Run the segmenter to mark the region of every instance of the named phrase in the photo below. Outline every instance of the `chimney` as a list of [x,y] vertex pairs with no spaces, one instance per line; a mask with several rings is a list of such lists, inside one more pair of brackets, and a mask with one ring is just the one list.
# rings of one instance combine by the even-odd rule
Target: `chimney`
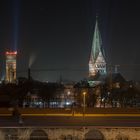
[[115,73],[118,73],[118,67],[121,65],[115,65]]
[[31,79],[31,75],[30,68],[28,68],[28,78],[29,82]]

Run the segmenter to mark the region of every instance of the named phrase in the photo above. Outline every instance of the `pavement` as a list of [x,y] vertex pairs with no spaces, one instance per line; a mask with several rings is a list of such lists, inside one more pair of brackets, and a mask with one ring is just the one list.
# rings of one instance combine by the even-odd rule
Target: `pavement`
[[22,116],[22,118],[17,118],[10,116],[1,116],[0,119],[0,127],[56,127],[54,128],[59,127],[57,128],[64,127],[83,127],[81,126],[90,127],[128,127],[140,127],[140,116],[98,116],[90,117],[84,116],[80,117],[72,116],[68,117],[70,116]]
[[0,127],[13,127],[41,127],[53,127],[58,128],[63,127],[67,128],[92,127],[119,127],[139,127],[140,129],[140,110],[138,109],[114,109],[112,112],[112,109],[87,109],[85,113],[82,112],[82,109],[74,110],[75,111],[70,110],[58,109],[18,109],[20,115],[18,116],[12,116],[12,109],[0,109]]
[[[19,113],[23,116],[77,116],[75,117],[81,116],[82,118],[83,114],[85,114],[85,116],[90,116],[88,117],[97,116],[140,116],[140,108],[87,108],[86,107],[85,112],[83,112],[83,108],[76,108],[72,109],[68,108],[64,109],[56,108],[18,108],[18,113]],[[13,112],[14,109],[12,108],[0,108],[0,116],[11,116]]]

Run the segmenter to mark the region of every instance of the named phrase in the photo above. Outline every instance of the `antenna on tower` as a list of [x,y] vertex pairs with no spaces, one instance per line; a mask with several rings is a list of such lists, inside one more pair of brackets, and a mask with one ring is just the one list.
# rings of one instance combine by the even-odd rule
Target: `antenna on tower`
[[95,10],[96,14],[96,21],[98,19],[99,15],[99,7],[100,5],[99,0],[96,0],[95,2],[95,6],[96,12]]
[[99,14],[97,10],[96,13],[96,20],[98,20]]

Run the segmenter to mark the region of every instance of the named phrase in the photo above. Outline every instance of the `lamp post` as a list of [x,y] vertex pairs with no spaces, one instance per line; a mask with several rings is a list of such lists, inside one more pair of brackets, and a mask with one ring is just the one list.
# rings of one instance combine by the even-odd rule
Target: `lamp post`
[[83,117],[85,117],[85,113],[86,101],[86,92],[83,92]]
[[[85,119],[85,113],[86,101],[86,95],[87,93],[85,91],[81,94],[83,94],[83,122]],[[84,140],[85,138],[85,127],[83,127],[84,135]]]
[[11,140],[11,136],[12,135],[8,134],[8,140]]

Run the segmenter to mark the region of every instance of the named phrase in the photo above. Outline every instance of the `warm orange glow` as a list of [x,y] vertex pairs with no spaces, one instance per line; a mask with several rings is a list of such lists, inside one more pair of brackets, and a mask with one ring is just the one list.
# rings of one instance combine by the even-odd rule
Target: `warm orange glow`
[[86,95],[86,92],[83,92],[83,95]]
[[9,51],[11,52],[6,51],[6,55],[16,55],[17,53],[17,51],[12,51],[14,52]]

